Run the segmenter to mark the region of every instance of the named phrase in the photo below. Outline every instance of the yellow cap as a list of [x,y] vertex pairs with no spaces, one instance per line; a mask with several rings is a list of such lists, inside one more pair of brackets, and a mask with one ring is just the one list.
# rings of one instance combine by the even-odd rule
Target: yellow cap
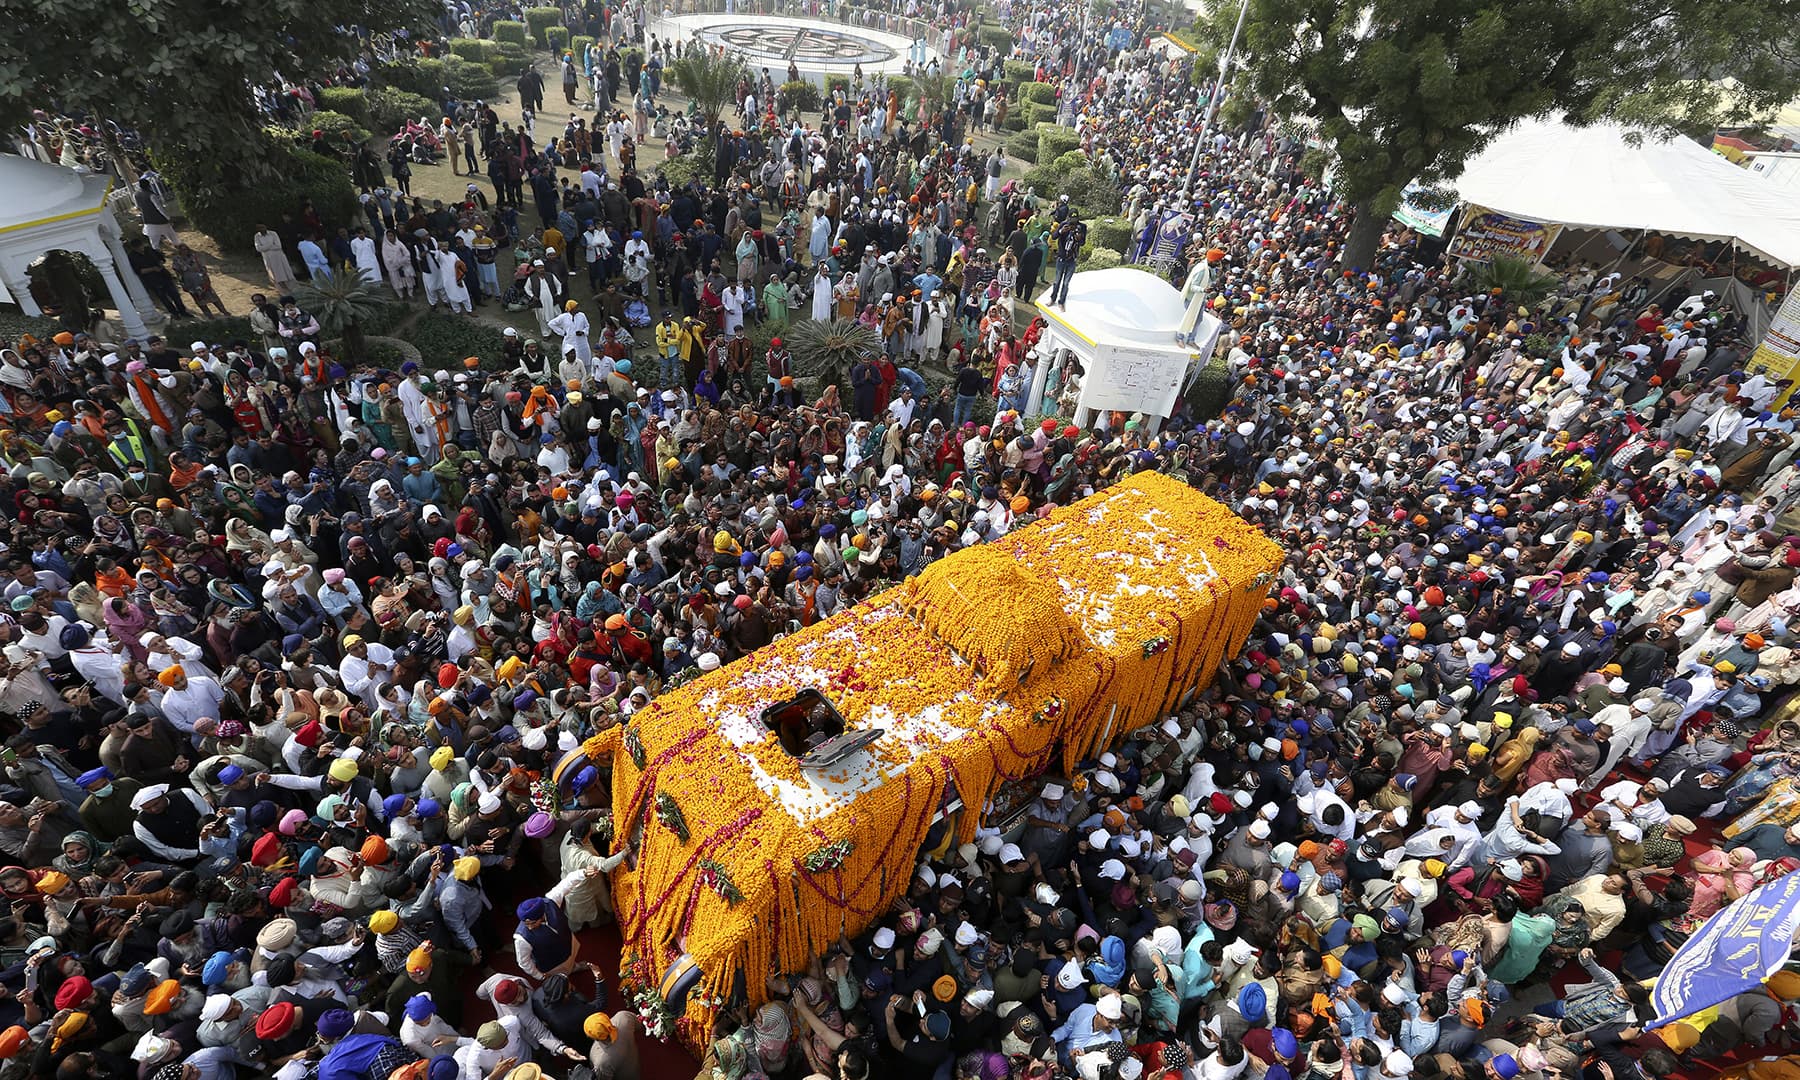
[[476,879],[482,867],[479,858],[472,856],[463,856],[454,861],[452,869],[456,880],[467,882]]
[[398,916],[394,911],[385,909],[374,913],[369,917],[368,924],[369,929],[378,934],[387,934],[398,928],[400,921]]
[[429,762],[433,770],[440,772],[445,771],[454,759],[454,751],[449,745],[437,747],[430,755]]
[[356,777],[359,771],[355,762],[345,758],[335,758],[327,770],[331,779],[341,782],[348,782]]

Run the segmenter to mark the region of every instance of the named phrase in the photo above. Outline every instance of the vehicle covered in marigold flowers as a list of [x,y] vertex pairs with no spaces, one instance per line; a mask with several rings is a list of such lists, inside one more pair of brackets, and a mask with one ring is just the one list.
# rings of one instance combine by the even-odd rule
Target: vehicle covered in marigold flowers
[[[928,831],[944,817],[957,843],[970,840],[999,787],[1059,765],[1066,773],[1127,733],[1160,719],[1242,647],[1283,558],[1281,549],[1222,505],[1159,473],[1141,473],[997,540],[950,555],[903,584],[657,698],[621,727],[590,740],[589,754],[612,757],[613,842],[629,852],[611,879],[625,949],[625,982],[642,1004],[676,982],[693,988],[671,1021],[690,1046],[705,1041],[717,1005],[741,993],[753,1007],[765,999],[768,976],[800,969],[844,935],[856,935],[905,891]],[[824,767],[803,766],[763,720],[764,711],[811,689],[824,695],[850,734],[882,731],[871,743]]]

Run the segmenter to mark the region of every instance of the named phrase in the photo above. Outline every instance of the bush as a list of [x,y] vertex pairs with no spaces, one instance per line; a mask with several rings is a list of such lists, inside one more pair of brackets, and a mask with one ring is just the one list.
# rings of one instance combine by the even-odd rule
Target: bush
[[1039,138],[1036,132],[1019,131],[1005,140],[1005,149],[1008,157],[1028,163],[1036,162],[1039,146]]
[[819,87],[810,81],[802,79],[784,83],[778,91],[781,100],[785,102],[788,108],[806,112],[819,112],[823,106],[823,94]]
[[1196,377],[1194,384],[1188,394],[1187,403],[1195,420],[1209,420],[1218,417],[1229,400],[1234,387],[1225,355],[1217,355],[1209,361]]
[[[1012,109],[1007,114],[1001,124],[1003,130],[1011,132],[1022,132],[1026,130],[1025,116],[1016,109]],[[1036,145],[1035,131],[1032,135],[1032,144],[1034,154]]]
[[1033,81],[1035,77],[1035,67],[1031,62],[1020,60],[1008,60],[1003,63],[1004,81],[1014,87]]
[[376,131],[385,137],[390,136],[399,130],[407,119],[417,120],[422,117],[431,117],[439,110],[435,100],[414,93],[389,87],[382,87],[373,91],[369,98],[370,121]]
[[980,44],[988,46],[998,51],[1003,57],[1012,51],[1014,40],[1012,33],[1003,26],[993,25],[985,25],[980,28],[978,39]]
[[1057,107],[1053,104],[1049,105],[1031,102],[1023,102],[1018,105],[1019,112],[1027,126],[1035,126],[1039,124],[1054,124],[1057,116]]
[[525,21],[531,39],[541,48],[547,48],[549,44],[547,32],[550,27],[560,25],[562,20],[562,9],[555,7],[532,7],[524,10]]
[[491,58],[491,43],[487,40],[475,38],[453,38],[447,43],[451,54],[462,59],[477,63],[484,63]]
[[428,369],[454,367],[460,371],[462,359],[469,356],[481,357],[484,367],[497,367],[503,354],[504,338],[498,327],[459,316],[428,311],[420,315],[411,326],[397,336],[418,348],[424,357],[424,367]]
[[1115,215],[1122,209],[1123,196],[1116,182],[1084,167],[1069,171],[1062,178],[1059,193],[1068,195],[1071,202],[1084,217]]
[[522,49],[528,48],[530,41],[527,25],[523,22],[508,20],[501,20],[493,24],[492,35],[495,42],[515,45]]
[[498,86],[494,73],[485,66],[476,64],[457,58],[450,58],[445,61],[444,71],[445,83],[455,97],[462,100],[482,100],[497,97]]
[[669,180],[672,187],[678,188],[694,180],[711,184],[714,172],[714,158],[710,148],[696,148],[656,165],[656,170]]
[[1038,138],[1038,160],[1044,162],[1052,162],[1066,153],[1079,147],[1080,141],[1074,130],[1054,125],[1035,128]]
[[1088,155],[1084,151],[1078,150],[1071,150],[1056,157],[1053,163],[1057,170],[1065,175],[1076,169],[1085,168],[1089,165]]
[[[385,86],[423,96],[434,101],[438,100],[445,84],[445,61],[437,59],[421,58],[399,63],[384,65],[375,72],[376,79]],[[431,111],[437,111],[435,105]]]
[[343,114],[366,126],[370,119],[368,99],[363,89],[348,87],[327,87],[322,90],[318,100],[319,108]]
[[1018,89],[1018,96],[1021,101],[1027,101],[1040,104],[1054,104],[1057,99],[1057,89],[1053,84],[1042,82],[1029,81],[1021,84]]
[[328,140],[358,146],[367,141],[371,133],[353,118],[344,114],[328,110],[314,111],[307,119],[305,135],[310,140],[312,131],[322,131]]
[[[207,319],[184,319],[171,321],[159,332],[168,340],[185,344],[195,341],[205,341],[211,344],[228,344],[234,341],[260,344],[262,338],[254,332],[247,316],[239,316]],[[272,298],[274,293],[270,290],[262,290]]]
[[1116,267],[1122,264],[1123,256],[1120,252],[1107,248],[1089,245],[1082,248],[1082,255],[1077,264],[1079,270],[1098,270]]
[[903,104],[910,101],[915,94],[916,90],[914,79],[904,75],[889,75],[886,79],[886,85],[895,93],[897,101]]
[[1034,190],[1041,199],[1054,199],[1061,187],[1062,175],[1056,171],[1053,165],[1046,164],[1036,166],[1027,171],[1020,180],[1020,184],[1028,190]]
[[193,225],[230,251],[248,253],[257,225],[277,226],[284,215],[299,216],[302,204],[310,198],[324,222],[345,225],[360,220],[354,191],[347,168],[342,163],[263,135],[264,143],[259,155],[273,170],[252,180],[236,161],[226,162],[202,155],[176,154],[166,158],[153,154],[153,163],[178,194],[180,204]]
[[552,26],[547,29],[546,33],[551,51],[559,55],[568,49],[570,44],[570,34],[567,27],[559,26]]
[[1107,248],[1125,253],[1131,244],[1132,232],[1131,224],[1123,219],[1109,216],[1099,218],[1089,223],[1089,240],[1098,247]]
[[494,57],[486,62],[485,66],[497,79],[514,78],[523,74],[528,65],[528,61],[522,58],[502,57]]
[[597,39],[589,35],[578,35],[570,38],[568,48],[572,53],[577,66],[581,67],[587,49],[596,43]]
[[828,92],[842,91],[847,93],[850,84],[848,75],[836,74],[827,74],[825,81],[825,87]]

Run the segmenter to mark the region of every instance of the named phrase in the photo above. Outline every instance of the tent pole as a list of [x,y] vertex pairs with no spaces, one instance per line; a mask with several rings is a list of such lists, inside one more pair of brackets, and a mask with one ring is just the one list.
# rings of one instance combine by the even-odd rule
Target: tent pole
[[1647,238],[1647,227],[1640,230],[1637,238],[1629,244],[1625,250],[1621,252],[1614,262],[1605,273],[1610,274],[1618,270],[1627,255]]

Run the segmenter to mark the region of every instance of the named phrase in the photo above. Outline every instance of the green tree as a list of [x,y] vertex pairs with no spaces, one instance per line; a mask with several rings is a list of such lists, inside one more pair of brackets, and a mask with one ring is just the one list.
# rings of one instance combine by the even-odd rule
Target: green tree
[[719,119],[727,104],[735,102],[738,82],[749,77],[749,70],[742,58],[734,53],[715,54],[709,51],[697,51],[682,56],[669,66],[668,77],[675,87],[692,101],[699,117],[706,124],[709,148],[716,142]]
[[[1249,0],[1234,91],[1255,94],[1279,115],[1311,118],[1338,162],[1334,185],[1358,211],[1344,255],[1351,266],[1368,266],[1388,217],[1410,181],[1434,187],[1455,179],[1468,159],[1513,121],[1549,113],[1581,123],[1610,118],[1670,130],[1705,132],[1733,118],[1762,114],[1792,99],[1800,87],[1800,66],[1792,62],[1800,39],[1800,0],[1722,0],[1707,4],[1672,5],[1646,0]],[[1201,28],[1221,48],[1230,37],[1238,5],[1222,4]]]
[[953,88],[953,82],[941,72],[919,72],[913,76],[913,96],[922,101],[924,114],[929,117],[949,101]]
[[880,337],[873,329],[855,320],[833,318],[828,320],[804,320],[794,325],[784,336],[784,344],[788,347],[797,372],[814,376],[820,380],[820,385],[844,383],[857,359],[877,353],[881,347]]
[[1472,267],[1471,279],[1475,290],[1484,293],[1497,291],[1508,301],[1509,306],[1533,308],[1556,289],[1559,280],[1553,275],[1538,272],[1532,261],[1503,255]]
[[294,295],[301,308],[317,317],[325,336],[342,336],[346,351],[352,359],[363,359],[365,348],[363,324],[381,316],[388,303],[386,294],[354,272],[341,270],[324,279],[296,285]]
[[0,121],[10,128],[28,118],[33,107],[104,117],[141,132],[153,153],[219,162],[219,169],[193,169],[240,193],[277,180],[286,157],[260,133],[267,119],[256,106],[257,88],[320,80],[354,60],[364,44],[342,27],[358,26],[377,31],[426,26],[438,6],[425,0],[270,0],[252,5],[211,3],[205,0],[0,0],[0,16],[8,25],[31,30],[0,36]]

